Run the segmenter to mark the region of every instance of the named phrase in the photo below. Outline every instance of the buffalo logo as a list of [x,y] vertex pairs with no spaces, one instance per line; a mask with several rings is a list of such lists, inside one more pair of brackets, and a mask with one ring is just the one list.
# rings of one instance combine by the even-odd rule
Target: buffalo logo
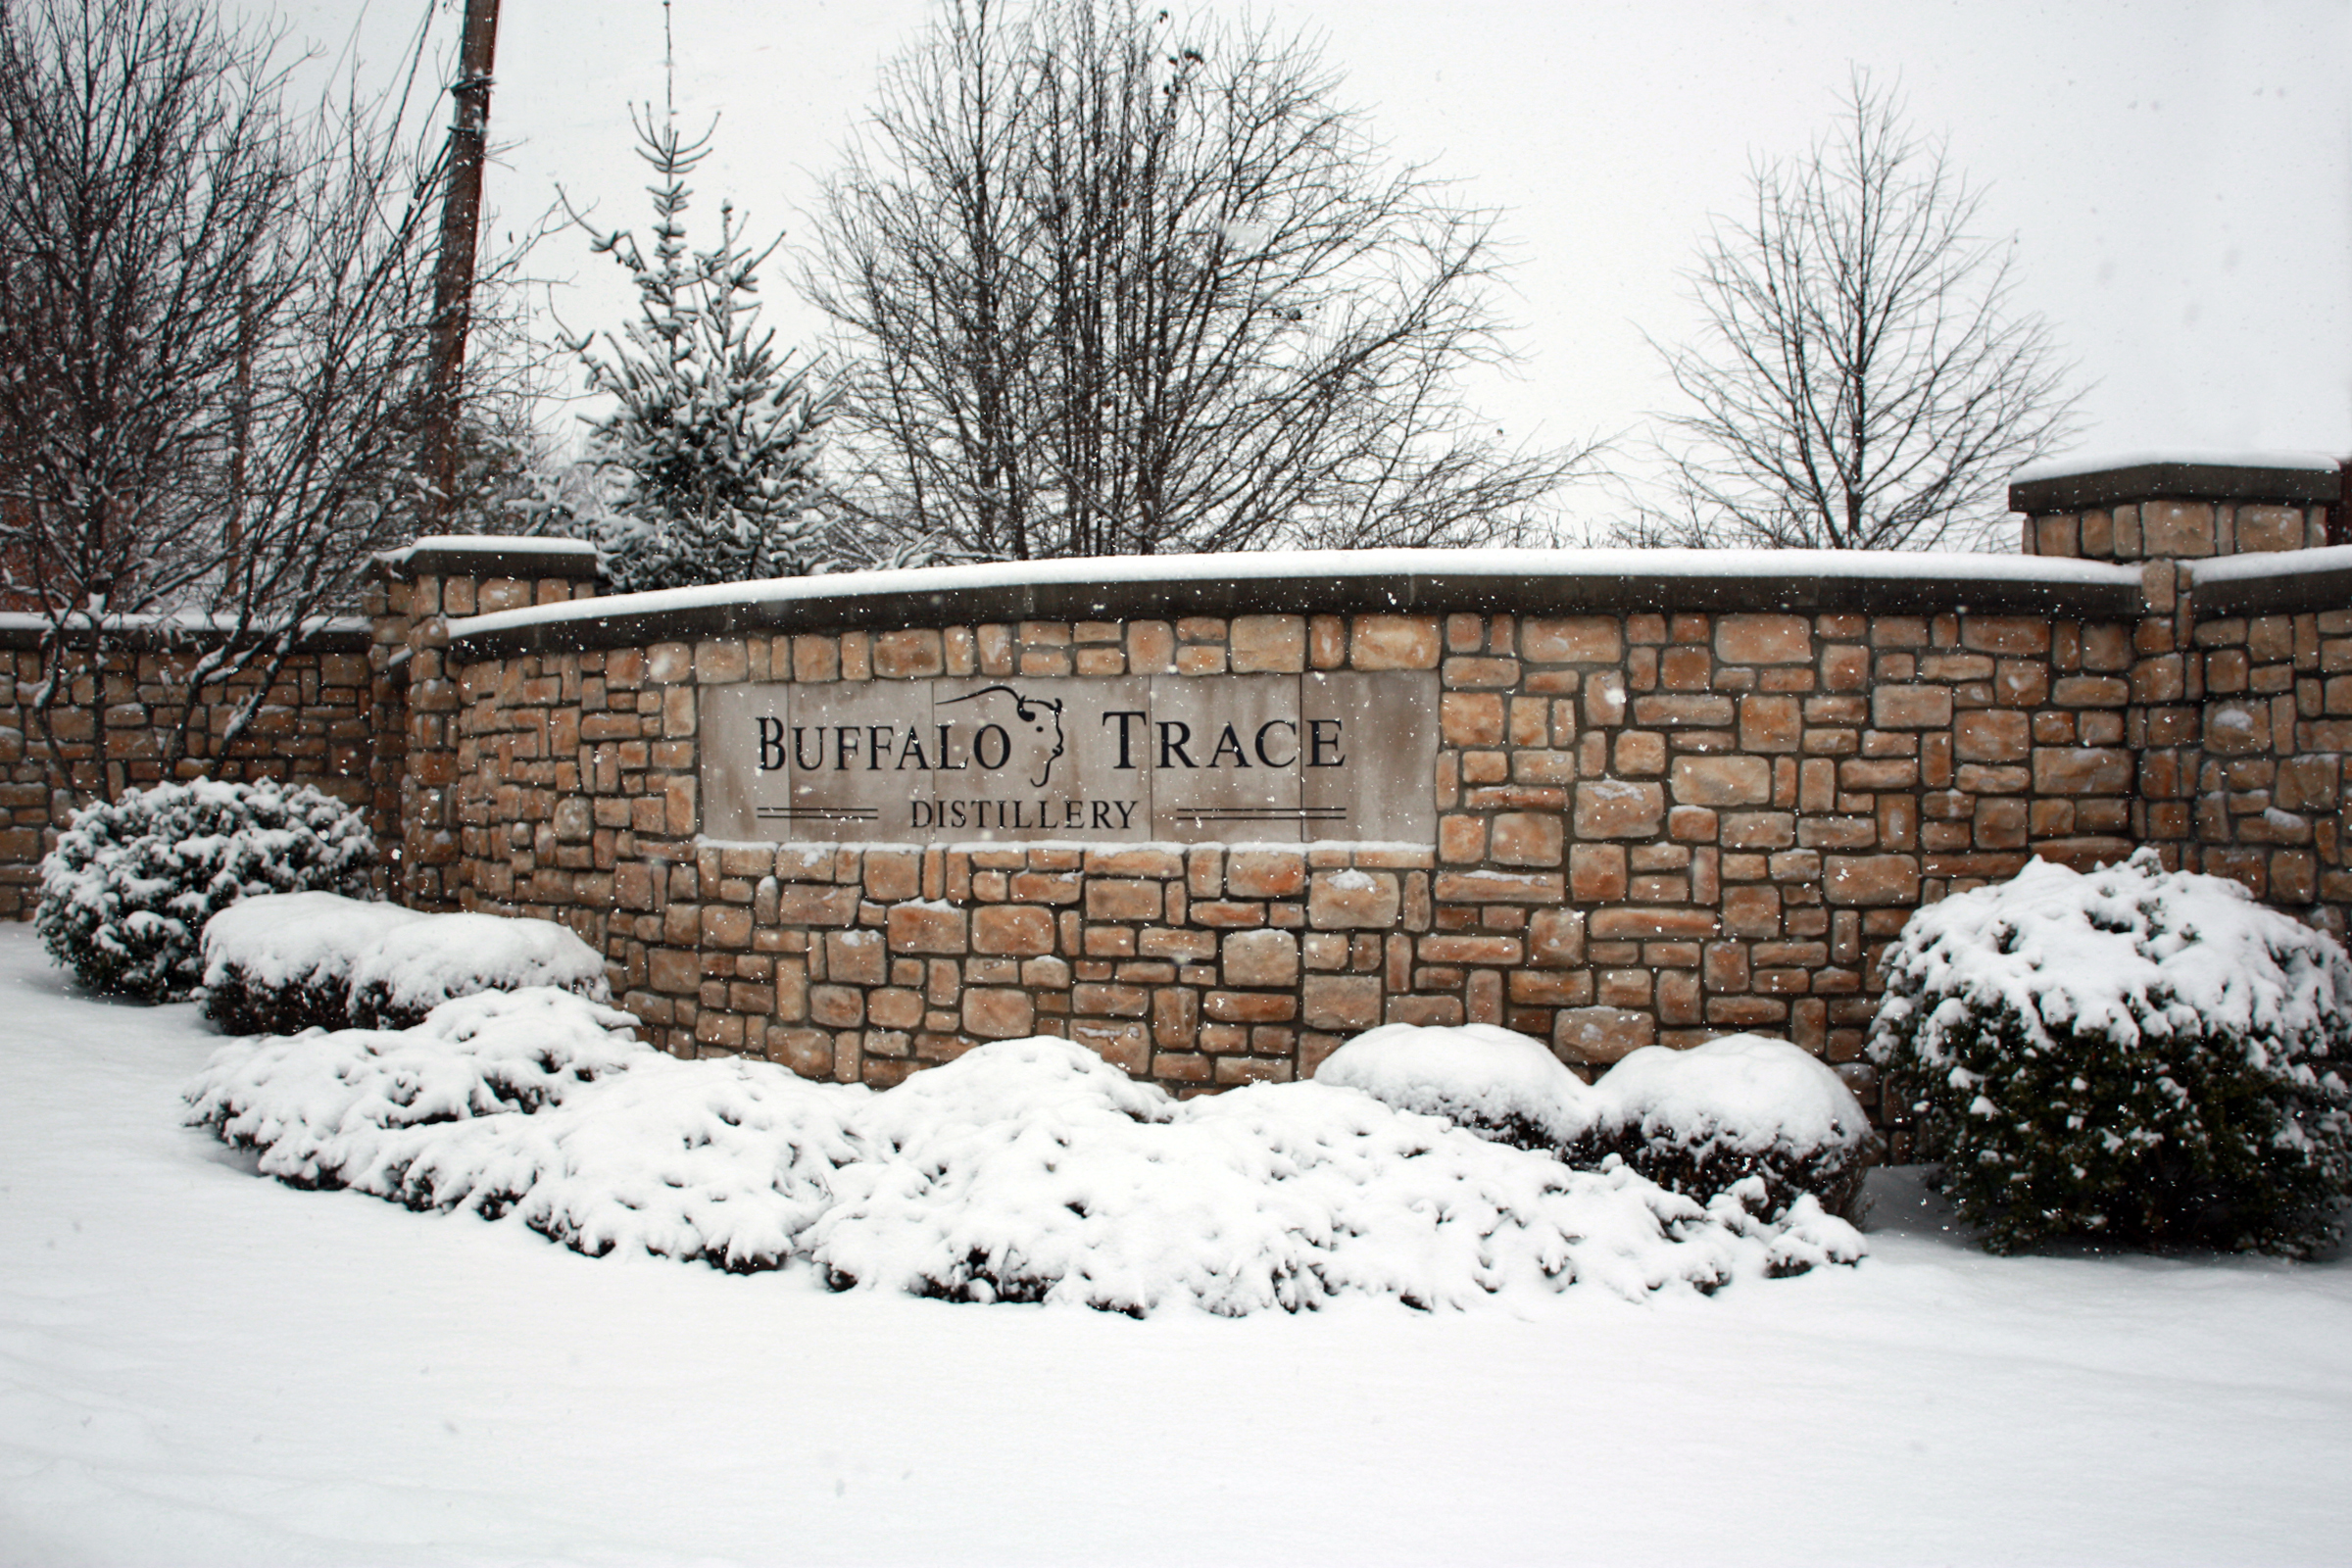
[[959,698],[949,699],[936,705],[940,708],[1002,698],[1010,702],[1014,724],[1027,730],[1037,745],[1038,775],[1029,781],[1034,788],[1046,788],[1054,762],[1065,753],[1061,702],[1025,696],[1004,685],[993,685]]

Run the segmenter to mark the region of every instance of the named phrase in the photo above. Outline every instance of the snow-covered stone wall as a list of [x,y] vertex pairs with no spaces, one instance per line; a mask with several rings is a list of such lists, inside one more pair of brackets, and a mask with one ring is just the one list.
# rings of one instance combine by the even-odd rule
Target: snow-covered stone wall
[[[0,919],[29,919],[39,896],[39,861],[81,802],[174,778],[273,779],[305,783],[355,805],[369,799],[373,693],[368,627],[357,621],[329,624],[306,638],[264,691],[259,670],[209,686],[187,730],[185,756],[174,756],[174,742],[187,711],[186,672],[206,652],[206,628],[182,624],[132,629],[126,656],[111,660],[101,675],[84,661],[70,662],[53,701],[43,704],[37,695],[47,676],[40,617],[13,612],[0,615]],[[260,702],[243,733],[222,745],[233,717],[258,697]]]
[[[580,602],[577,578],[504,578],[510,610],[458,619],[410,723],[431,712],[436,774],[409,774],[411,896],[564,920],[607,955],[616,994],[671,1051],[761,1054],[810,1075],[885,1084],[986,1040],[1049,1031],[1085,1042],[1131,1072],[1182,1090],[1304,1075],[1346,1037],[1382,1021],[1497,1023],[1538,1036],[1588,1072],[1652,1041],[1685,1046],[1744,1029],[1786,1036],[1838,1064],[1867,1100],[1874,1088],[1857,1058],[1876,1001],[1876,959],[1917,906],[2044,857],[2083,866],[2155,842],[2173,862],[2234,875],[2270,901],[2340,933],[2352,896],[2341,832],[2352,718],[2352,615],[2316,473],[2295,469],[2264,496],[2197,498],[2198,471],[2171,475],[2162,529],[2134,505],[2132,551],[2116,547],[2128,503],[2074,485],[2048,509],[2024,485],[2036,556],[1859,558],[1570,552],[1067,563],[882,575]],[[995,678],[1217,681],[1235,673],[1430,671],[1440,711],[1426,842],[751,844],[705,837],[702,734],[707,690]],[[471,585],[455,555],[409,585],[452,615]]]

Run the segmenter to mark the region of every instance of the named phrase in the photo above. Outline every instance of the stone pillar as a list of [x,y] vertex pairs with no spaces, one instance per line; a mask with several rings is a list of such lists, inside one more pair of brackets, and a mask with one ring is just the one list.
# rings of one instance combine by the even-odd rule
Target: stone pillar
[[[2132,834],[2159,848],[2169,865],[2234,876],[2256,894],[2339,928],[2352,880],[2343,870],[2343,760],[2352,738],[2352,685],[2335,698],[2347,711],[2336,724],[2325,676],[2337,664],[2352,670],[2352,599],[2341,588],[2336,551],[2302,562],[2221,564],[2224,560],[2324,549],[2343,494],[2342,468],[2330,461],[2147,462],[2035,475],[2011,485],[2011,509],[2025,514],[2024,552],[2139,565],[2144,609],[2135,628],[2125,742],[2138,760]],[[2341,885],[2323,891],[2330,866]]]
[[382,557],[368,607],[373,623],[371,659],[376,677],[372,825],[383,851],[382,883],[395,901],[418,909],[456,909],[466,903],[460,880],[462,823],[459,818],[460,673],[446,664],[451,620],[595,595],[599,591],[595,549],[584,541],[484,536],[433,536]]

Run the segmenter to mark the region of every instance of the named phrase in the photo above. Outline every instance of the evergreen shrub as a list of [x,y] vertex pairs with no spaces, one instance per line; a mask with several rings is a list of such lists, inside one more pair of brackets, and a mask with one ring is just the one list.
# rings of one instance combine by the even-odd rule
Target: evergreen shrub
[[2085,875],[2037,859],[2011,881],[1956,895],[1916,914],[1886,960],[1886,992],[1868,1049],[1884,1070],[1886,1106],[1912,1121],[1921,1156],[1938,1162],[1959,1213],[1994,1251],[2014,1251],[2057,1236],[2087,1236],[2135,1247],[2189,1245],[2303,1255],[2335,1240],[2352,1166],[2352,962],[2335,941],[2257,903],[2228,879],[2165,870],[2152,850]]
[[34,923],[47,952],[90,991],[157,1003],[191,995],[203,976],[199,941],[210,917],[250,895],[312,890],[365,894],[374,844],[359,811],[312,788],[274,783],[199,780],[162,784],[80,809],[41,864],[41,893]]

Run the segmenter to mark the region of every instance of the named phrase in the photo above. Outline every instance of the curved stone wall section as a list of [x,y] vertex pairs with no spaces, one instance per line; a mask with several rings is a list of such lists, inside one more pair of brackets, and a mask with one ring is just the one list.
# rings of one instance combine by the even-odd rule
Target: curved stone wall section
[[[567,920],[608,953],[628,1004],[672,1051],[757,1052],[810,1074],[880,1083],[987,1040],[1043,1031],[1078,1038],[1134,1072],[1181,1089],[1303,1075],[1346,1035],[1382,1021],[1500,1023],[1551,1041],[1564,1058],[1592,1068],[1650,1041],[1687,1045],[1733,1029],[1766,1029],[1851,1065],[1872,1008],[1874,958],[1921,901],[2017,869],[2032,852],[2082,862],[2128,853],[2136,827],[2137,775],[2127,744],[2135,622],[2040,615],[1609,612],[1531,616],[1482,612],[1187,616],[763,634],[476,658],[465,623],[450,650],[460,680],[459,807],[468,903]],[[972,677],[1218,679],[1232,672],[1427,671],[1439,687],[1430,845],[725,845],[703,840],[700,726],[711,698],[757,683],[831,688]]]

